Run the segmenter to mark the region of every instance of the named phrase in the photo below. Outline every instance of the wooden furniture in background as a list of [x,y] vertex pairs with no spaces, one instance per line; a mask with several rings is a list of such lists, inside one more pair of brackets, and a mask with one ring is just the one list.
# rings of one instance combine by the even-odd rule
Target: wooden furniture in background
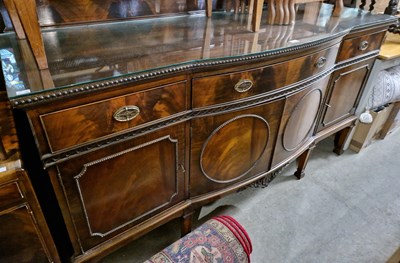
[[39,69],[46,69],[48,68],[46,55],[40,30],[36,8],[36,4],[35,0],[4,0],[4,4],[9,12],[10,17],[14,27],[17,34],[18,38],[23,39],[27,38],[32,51]]
[[0,262],[60,262],[57,250],[54,244],[52,236],[49,230],[29,178],[26,172],[22,167],[19,152],[19,147],[12,114],[10,106],[5,93],[1,91],[0,98],[0,124],[2,128],[1,136],[7,159],[0,161]]
[[390,0],[388,5],[384,12],[386,14],[394,15],[398,14],[398,9],[399,1],[397,0]]

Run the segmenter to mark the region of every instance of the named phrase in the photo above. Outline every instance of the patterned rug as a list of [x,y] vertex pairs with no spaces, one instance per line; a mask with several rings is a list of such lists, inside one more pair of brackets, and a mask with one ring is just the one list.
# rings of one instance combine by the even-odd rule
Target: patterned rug
[[236,220],[229,216],[218,216],[206,222],[187,235],[166,248],[149,259],[144,263],[232,263],[250,262],[250,254],[253,250],[249,236],[240,224]]

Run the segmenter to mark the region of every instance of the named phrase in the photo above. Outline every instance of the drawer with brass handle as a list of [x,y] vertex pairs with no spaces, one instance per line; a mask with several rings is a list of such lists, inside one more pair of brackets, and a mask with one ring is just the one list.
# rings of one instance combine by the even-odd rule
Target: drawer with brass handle
[[249,91],[252,87],[253,86],[253,82],[251,80],[247,79],[241,79],[234,87],[234,88],[237,92],[241,93]]
[[132,120],[137,117],[140,113],[140,111],[139,107],[132,105],[127,105],[129,106],[124,106],[118,109],[113,115],[114,120],[121,122],[127,122]]
[[369,35],[365,35],[358,37],[348,39],[343,42],[337,61],[339,62],[362,55],[371,51],[378,50],[385,35],[385,32],[380,32],[375,34]]
[[40,115],[40,119],[47,141],[52,152],[58,151],[107,136],[151,122],[163,119],[187,110],[186,93],[186,82],[184,81],[143,91],[79,106],[49,113]]
[[249,97],[266,93],[284,87],[288,85],[292,85],[305,79],[314,76],[320,72],[328,69],[334,65],[339,47],[338,44],[327,49],[308,55],[280,63],[275,64],[243,71],[234,72],[223,74],[194,78],[192,82],[192,104],[193,108],[198,108],[216,105],[222,103],[231,102]]

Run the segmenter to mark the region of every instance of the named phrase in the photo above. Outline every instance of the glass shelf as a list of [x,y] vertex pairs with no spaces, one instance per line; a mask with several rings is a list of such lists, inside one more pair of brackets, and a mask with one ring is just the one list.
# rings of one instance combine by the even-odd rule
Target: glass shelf
[[[339,34],[343,34],[354,28],[391,18],[385,15],[371,15],[357,9],[345,8],[341,17],[331,17],[333,5],[323,4],[314,17],[305,17],[299,10],[294,25],[272,26],[263,22],[259,32],[251,32],[251,18],[246,14],[236,14],[228,12],[215,12],[210,20],[203,14],[197,14],[115,22],[102,23],[42,29],[42,35],[48,61],[49,69],[44,71],[38,70],[28,45],[24,40],[17,40],[15,33],[5,33],[0,36],[0,51],[3,71],[9,98],[17,98],[52,90],[63,89],[69,87],[128,76],[133,74],[166,68],[216,60],[250,56],[256,54],[262,54],[320,41]],[[265,16],[261,21],[266,21]]]

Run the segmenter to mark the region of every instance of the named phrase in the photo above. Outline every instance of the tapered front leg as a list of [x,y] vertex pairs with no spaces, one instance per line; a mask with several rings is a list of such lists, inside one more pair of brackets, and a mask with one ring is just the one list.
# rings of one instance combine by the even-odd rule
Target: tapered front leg
[[185,213],[181,218],[181,237],[182,237],[186,235],[191,232],[192,228],[193,216],[195,212],[196,211],[192,211]]
[[341,155],[344,151],[344,144],[346,141],[353,126],[349,127],[347,127],[343,129],[335,134],[334,147],[334,148],[333,152],[337,154],[337,155]]
[[311,153],[315,147],[315,145],[313,145],[309,148],[298,157],[296,161],[297,161],[297,170],[294,174],[299,180],[305,176],[305,169],[311,154]]

